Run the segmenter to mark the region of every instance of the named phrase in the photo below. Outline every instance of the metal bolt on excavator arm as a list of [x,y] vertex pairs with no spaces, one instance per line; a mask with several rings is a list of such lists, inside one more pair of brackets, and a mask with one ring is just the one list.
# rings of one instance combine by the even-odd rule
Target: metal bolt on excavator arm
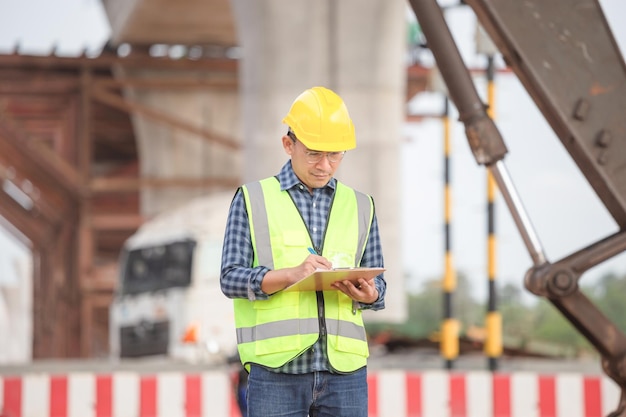
[[525,287],[534,294],[548,299],[601,354],[604,372],[621,387],[620,401],[611,417],[626,417],[626,337],[579,289],[578,282],[584,272],[626,250],[626,117],[626,66],[598,0],[465,0],[534,101],[582,173],[619,227],[620,231],[555,262],[549,262],[504,165],[506,145],[479,96],[446,23],[443,13],[436,0],[409,0],[447,87],[450,98],[457,108],[476,162],[490,170],[510,211],[533,262],[525,277]]

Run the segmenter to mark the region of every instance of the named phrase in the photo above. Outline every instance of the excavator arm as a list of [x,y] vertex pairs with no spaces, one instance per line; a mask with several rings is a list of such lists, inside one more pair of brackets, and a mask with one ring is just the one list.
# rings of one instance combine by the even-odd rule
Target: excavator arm
[[598,0],[466,0],[508,64],[516,74],[572,158],[619,227],[619,231],[555,262],[549,262],[505,167],[506,145],[477,92],[436,0],[409,0],[446,84],[450,98],[457,108],[476,161],[491,171],[533,262],[525,277],[525,287],[534,294],[547,298],[601,354],[604,372],[622,388],[619,403],[612,417],[626,417],[626,337],[580,290],[578,282],[585,271],[626,250],[626,87],[626,67]]

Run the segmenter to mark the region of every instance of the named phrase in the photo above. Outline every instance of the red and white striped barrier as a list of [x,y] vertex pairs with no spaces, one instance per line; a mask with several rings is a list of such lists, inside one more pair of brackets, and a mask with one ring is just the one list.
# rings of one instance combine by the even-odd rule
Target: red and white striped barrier
[[[620,392],[616,384],[605,376],[572,373],[542,374],[527,372],[505,373],[492,373],[485,371],[453,372],[439,371],[408,372],[400,370],[370,372],[369,379],[369,417],[604,417],[617,406]],[[37,373],[12,376],[0,375],[0,417],[240,417],[233,394],[232,376],[225,372],[208,372],[196,374],[173,372],[142,374],[131,372],[116,372],[109,374],[100,374],[76,372],[62,375]]]
[[415,417],[603,417],[618,406],[620,391],[616,384],[607,377],[596,375],[591,376],[570,373],[552,374],[541,374],[526,372],[520,372],[507,374],[476,371],[462,373],[441,371],[429,371],[418,373],[399,371],[384,371],[371,376],[369,383],[370,396],[369,409],[369,417],[390,417],[394,416]]
[[65,375],[32,374],[10,377],[0,377],[0,417],[7,417],[209,417],[240,417],[232,392],[230,374],[216,372],[197,374],[191,374],[179,372],[168,372],[149,375],[130,372],[116,372],[111,374],[73,373]]

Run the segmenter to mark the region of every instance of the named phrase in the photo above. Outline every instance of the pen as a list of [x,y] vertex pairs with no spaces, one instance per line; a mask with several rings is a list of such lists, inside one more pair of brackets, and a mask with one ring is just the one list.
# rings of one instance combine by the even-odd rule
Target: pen
[[308,251],[312,254],[318,255],[317,254],[317,253],[313,248],[309,247],[308,246]]

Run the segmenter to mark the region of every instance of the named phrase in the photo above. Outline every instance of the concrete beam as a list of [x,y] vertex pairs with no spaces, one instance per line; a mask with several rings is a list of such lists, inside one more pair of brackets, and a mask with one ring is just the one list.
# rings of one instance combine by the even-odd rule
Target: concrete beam
[[139,45],[168,44],[193,45],[209,45],[232,46],[237,45],[234,23],[229,0],[188,0],[181,2],[166,0],[101,0],[111,26],[111,41],[114,46],[124,43]]

